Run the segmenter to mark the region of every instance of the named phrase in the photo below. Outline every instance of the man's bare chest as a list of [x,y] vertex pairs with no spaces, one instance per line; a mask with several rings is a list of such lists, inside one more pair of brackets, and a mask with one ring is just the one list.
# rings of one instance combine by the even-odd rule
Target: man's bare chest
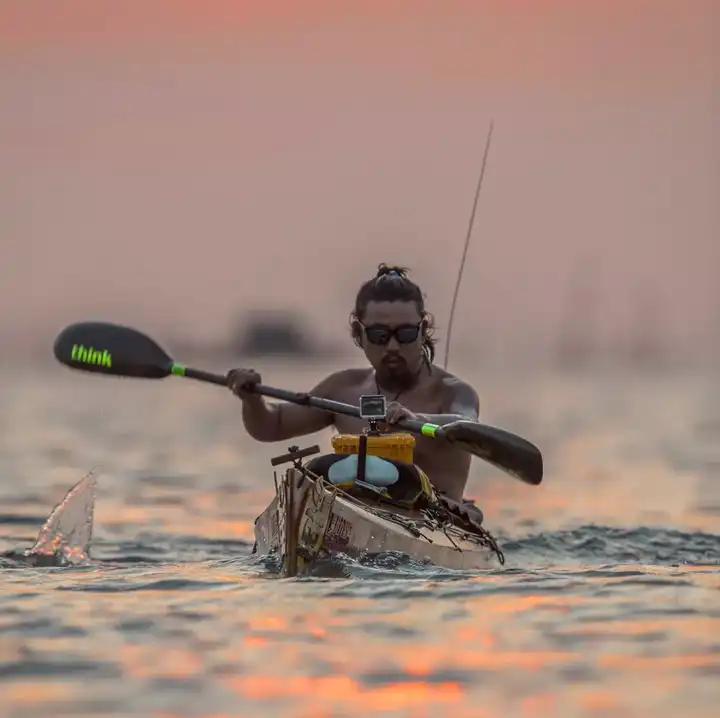
[[405,391],[394,392],[380,389],[372,376],[361,383],[339,389],[332,398],[339,401],[357,406],[361,395],[382,393],[386,398],[388,403],[396,401],[412,411],[423,414],[436,414],[444,412],[442,392],[436,384],[430,383]]

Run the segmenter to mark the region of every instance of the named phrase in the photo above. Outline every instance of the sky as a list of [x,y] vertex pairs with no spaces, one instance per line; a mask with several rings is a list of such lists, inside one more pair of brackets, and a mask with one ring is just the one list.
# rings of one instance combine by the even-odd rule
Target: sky
[[564,0],[333,1],[193,2],[186,0],[107,2],[0,0],[0,302],[0,326],[13,347],[29,346],[76,319],[103,318],[204,341],[223,336],[238,313],[249,307],[292,307],[315,319],[319,333],[342,337],[357,287],[383,261],[408,265],[426,293],[443,335],[489,123],[496,124],[452,334],[461,347],[551,342],[567,310],[570,283],[578,277],[599,294],[599,332],[627,338],[638,298],[649,297],[669,339],[704,346],[718,326],[720,151],[720,4],[712,0],[607,0],[595,3]]

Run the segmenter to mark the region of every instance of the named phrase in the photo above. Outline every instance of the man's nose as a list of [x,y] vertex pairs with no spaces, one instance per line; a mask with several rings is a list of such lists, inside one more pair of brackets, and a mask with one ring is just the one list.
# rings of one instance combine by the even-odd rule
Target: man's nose
[[395,336],[391,336],[389,341],[387,345],[387,349],[393,351],[398,351],[400,347],[400,345]]

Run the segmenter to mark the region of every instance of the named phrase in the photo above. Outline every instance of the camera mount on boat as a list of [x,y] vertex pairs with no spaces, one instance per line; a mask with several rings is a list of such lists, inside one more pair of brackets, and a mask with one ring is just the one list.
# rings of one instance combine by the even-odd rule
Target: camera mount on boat
[[359,398],[359,417],[369,422],[369,433],[374,434],[380,433],[377,427],[378,422],[384,420],[386,416],[387,406],[386,396],[380,394],[375,395],[361,395]]

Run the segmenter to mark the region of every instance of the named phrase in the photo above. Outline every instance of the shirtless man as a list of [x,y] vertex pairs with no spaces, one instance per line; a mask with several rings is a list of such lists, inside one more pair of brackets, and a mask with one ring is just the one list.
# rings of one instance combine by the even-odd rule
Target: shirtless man
[[[463,419],[478,421],[479,401],[476,391],[468,384],[434,364],[435,343],[432,337],[432,317],[426,312],[421,289],[408,278],[406,269],[380,264],[376,276],[360,287],[350,319],[354,343],[363,350],[371,367],[345,369],[332,373],[309,392],[315,396],[356,405],[361,394],[384,394],[388,401],[386,419],[389,430],[399,419],[408,418],[441,425]],[[365,425],[362,420],[313,408],[286,403],[268,404],[264,398],[247,390],[252,384],[261,383],[261,376],[253,369],[236,369],[228,372],[228,387],[241,399],[243,423],[250,436],[261,442],[284,441],[334,426],[339,433],[361,433]],[[415,462],[427,475],[437,490],[456,501],[461,501],[468,477],[471,460],[471,454],[428,438],[416,437]]]

